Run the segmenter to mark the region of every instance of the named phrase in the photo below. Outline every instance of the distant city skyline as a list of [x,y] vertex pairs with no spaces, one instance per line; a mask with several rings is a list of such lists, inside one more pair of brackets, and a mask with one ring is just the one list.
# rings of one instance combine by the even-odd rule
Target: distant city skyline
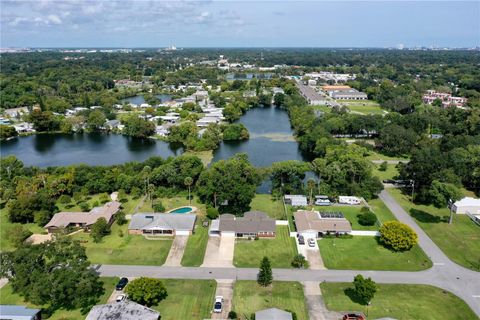
[[1,47],[96,47],[100,48],[115,47],[166,47],[173,45],[180,47],[399,47],[461,47],[468,48],[480,46],[480,1],[373,1],[369,2],[353,1],[182,1],[65,1],[51,0],[29,1],[15,1],[1,0]]

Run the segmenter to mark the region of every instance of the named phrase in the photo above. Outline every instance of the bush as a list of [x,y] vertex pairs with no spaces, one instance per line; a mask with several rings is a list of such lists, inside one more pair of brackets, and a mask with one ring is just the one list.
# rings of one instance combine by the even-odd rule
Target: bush
[[110,233],[110,226],[106,220],[104,217],[100,218],[93,224],[91,228],[90,235],[93,239],[94,242],[100,242],[102,238],[106,235]]
[[131,194],[134,199],[138,199],[142,194],[142,192],[139,187],[138,189],[138,187],[136,187],[136,186],[131,189]]
[[380,242],[385,246],[395,251],[406,251],[411,249],[418,241],[418,237],[414,230],[407,225],[397,221],[389,221],[384,223],[380,229],[381,236],[380,237]]
[[308,268],[308,262],[304,256],[300,254],[297,254],[293,259],[291,265],[295,268]]
[[59,203],[63,204],[67,204],[71,203],[72,198],[70,196],[66,195],[61,195],[58,200]]
[[144,277],[140,277],[132,281],[126,286],[125,291],[128,295],[129,299],[140,304],[148,306],[156,305],[163,300],[168,296],[167,291],[161,280],[157,279]]
[[52,218],[52,214],[48,211],[46,210],[42,210],[37,212],[34,214],[34,220],[38,225],[42,227],[46,225],[50,220]]
[[124,235],[124,234],[122,230],[120,228],[118,231],[118,235],[121,239]]
[[161,201],[157,201],[153,203],[152,207],[155,212],[164,212],[165,210],[165,208]]
[[219,214],[218,210],[216,208],[212,207],[208,207],[207,210],[207,217],[212,220],[216,219],[217,217],[218,219]]
[[32,235],[32,232],[27,229],[25,229],[22,225],[16,224],[9,228],[6,233],[6,237],[11,244],[16,248],[20,247],[26,239]]
[[387,161],[385,161],[381,163],[378,169],[380,171],[386,171],[388,167],[388,165]]
[[86,202],[82,202],[78,204],[80,208],[82,211],[83,212],[88,212],[90,209],[89,204]]
[[228,314],[228,319],[237,319],[237,313],[235,311],[231,310]]
[[370,210],[359,215],[358,216],[358,221],[360,225],[365,226],[372,226],[376,224],[377,219],[376,215],[372,212]]
[[115,216],[116,221],[118,225],[124,225],[127,221],[126,216],[125,218],[125,213],[123,211],[119,211]]
[[99,197],[99,201],[103,204],[107,202],[111,201],[111,199],[109,195],[107,194],[109,193],[101,193]]

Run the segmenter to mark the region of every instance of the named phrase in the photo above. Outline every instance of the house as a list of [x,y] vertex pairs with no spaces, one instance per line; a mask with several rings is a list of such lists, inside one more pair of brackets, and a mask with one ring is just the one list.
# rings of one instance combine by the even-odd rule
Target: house
[[361,199],[357,197],[351,196],[339,196],[338,199],[338,203],[343,204],[354,205],[358,205],[361,203]]
[[159,312],[129,300],[125,300],[117,303],[98,305],[94,306],[87,315],[86,320],[136,320],[140,319],[145,320],[158,320],[161,318]]
[[5,115],[11,118],[18,118],[25,114],[28,114],[29,112],[28,108],[26,107],[19,107],[17,108],[5,109],[4,111]]
[[335,234],[349,234],[352,230],[350,222],[345,218],[344,218],[342,213],[332,212],[322,212],[314,211],[300,210],[294,213],[295,224],[298,234],[302,235],[306,238],[319,238],[326,234],[334,233]]
[[211,124],[216,124],[220,122],[220,118],[219,117],[205,116],[197,121],[196,124],[199,127],[206,127]]
[[457,214],[466,214],[468,213],[472,215],[479,215],[480,213],[480,199],[478,199],[470,197],[467,197],[455,202],[452,207],[452,211],[456,213]]
[[18,305],[0,305],[0,320],[39,320],[41,319],[41,309],[33,309]]
[[433,104],[434,101],[439,100],[441,101],[443,109],[448,107],[453,106],[461,108],[466,104],[468,100],[467,98],[459,97],[452,96],[450,93],[438,92],[434,90],[427,90],[427,92],[423,95],[422,99],[425,104]]
[[251,211],[249,212],[245,212],[243,217],[237,217],[231,214],[223,214],[217,219],[212,221],[209,231],[209,235],[231,236],[240,237],[275,237],[276,233],[276,224],[274,219],[268,217],[266,213],[258,211]]
[[266,309],[259,311],[255,312],[255,320],[293,320],[293,317],[291,313],[277,308],[268,308],[270,309]]
[[119,120],[107,120],[104,127],[109,130],[117,129],[121,124]]
[[95,223],[98,219],[103,217],[110,225],[113,221],[113,216],[120,210],[121,203],[116,201],[115,201],[105,203],[102,207],[97,207],[93,208],[90,212],[62,212],[56,213],[48,223],[44,227],[50,234],[64,228],[73,227],[89,229],[91,225]]
[[35,132],[35,129],[33,129],[33,125],[32,123],[22,122],[23,123],[18,123],[12,126],[16,129],[16,130],[18,133],[22,133]]
[[196,218],[196,214],[176,214],[154,213],[137,213],[132,216],[128,229],[130,234],[156,235],[160,236],[169,235],[173,236],[176,235],[188,235],[192,234],[194,229]]
[[284,197],[286,205],[287,204],[289,204],[293,206],[307,206],[308,204],[307,197],[303,195],[285,195]]

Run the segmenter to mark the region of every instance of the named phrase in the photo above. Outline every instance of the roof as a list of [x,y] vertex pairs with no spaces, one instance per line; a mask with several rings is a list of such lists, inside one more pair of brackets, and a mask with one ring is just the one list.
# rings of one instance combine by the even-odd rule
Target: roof
[[86,320],[135,320],[139,319],[146,320],[157,320],[161,317],[159,312],[131,301],[126,300],[121,302],[111,304],[97,305],[92,308],[86,318]]
[[17,319],[30,318],[34,316],[40,312],[40,309],[33,309],[18,305],[0,305],[0,319]]
[[466,197],[456,202],[453,204],[457,207],[466,206],[479,206],[480,208],[480,199],[478,199],[470,197]]
[[274,308],[264,309],[266,310],[257,311],[255,314],[255,319],[258,320],[292,320],[293,318],[291,313],[289,312],[284,311],[280,309]]
[[133,215],[130,222],[129,229],[138,230],[143,230],[147,229],[156,230],[181,230],[179,231],[193,230],[196,219],[196,214],[181,214],[149,213],[139,213]]
[[312,211],[300,210],[294,213],[295,223],[298,232],[306,231],[325,232],[329,231],[332,232],[351,232],[352,230],[350,222],[346,218],[334,217],[322,217],[318,211]]
[[344,85],[324,85],[326,86],[322,86],[322,89],[326,91],[341,90],[350,90],[351,88],[350,86]]
[[220,215],[219,220],[219,230],[223,231],[239,233],[248,233],[271,232],[276,232],[276,224],[274,219],[268,217],[266,213],[259,211],[251,211],[244,213],[244,217],[236,217],[230,214],[224,214]]
[[90,212],[62,212],[56,213],[44,228],[55,227],[66,227],[70,224],[83,224],[90,225],[96,222],[101,217],[105,218],[107,222],[111,220],[112,216],[120,210],[121,203],[117,201],[114,201],[105,203],[102,207],[97,207],[93,208]]

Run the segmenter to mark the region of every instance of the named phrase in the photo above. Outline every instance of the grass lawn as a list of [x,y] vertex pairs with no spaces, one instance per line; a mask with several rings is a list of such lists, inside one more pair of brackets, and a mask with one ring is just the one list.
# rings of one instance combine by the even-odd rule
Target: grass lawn
[[[384,284],[377,284],[378,289],[368,309],[369,319],[373,319],[389,317],[401,320],[404,319],[429,320],[444,319],[477,319],[477,317],[464,301],[452,294],[441,289],[432,286],[424,285]],[[353,301],[355,298],[351,293],[352,283],[323,283],[320,285],[325,304],[329,310],[340,311],[360,311],[366,313],[366,307]]]
[[377,199],[373,199],[367,202],[373,211],[376,215],[378,220],[382,223],[388,221],[396,220],[395,216],[392,213],[386,206],[383,202],[383,201],[378,198]]
[[406,157],[396,156],[394,157],[382,154],[372,150],[373,151],[369,151],[369,155],[366,157],[365,158],[369,160],[410,160]]
[[385,171],[381,171],[379,170],[380,164],[374,164],[373,173],[374,176],[376,176],[382,181],[386,179],[393,179],[399,174],[398,169],[397,169],[395,164],[387,164],[387,170]]
[[344,105],[353,112],[358,112],[366,115],[369,114],[378,114],[382,115],[387,113],[386,110],[382,109],[379,104],[373,101],[359,101],[355,100],[353,101],[349,101],[343,102],[343,101],[340,103]]
[[320,252],[326,267],[329,269],[347,269],[370,270],[415,271],[427,269],[431,267],[432,263],[418,245],[406,252],[394,252],[387,249],[377,242],[377,238],[366,236],[355,236],[352,238],[341,238],[337,239],[329,238],[322,239],[318,241]]
[[285,211],[283,206],[283,202],[280,198],[279,200],[274,200],[271,195],[267,194],[256,194],[250,205],[252,211],[262,211],[268,214],[272,218],[279,220],[286,220]]
[[401,189],[386,189],[395,199],[416,221],[419,225],[450,259],[463,266],[476,271],[480,271],[480,226],[476,225],[467,215],[454,215],[452,224],[448,225],[449,210],[446,208],[436,208],[432,205],[425,205],[411,204],[409,196],[402,194]]
[[[165,197],[159,199],[162,203],[165,208],[165,212],[179,207],[186,206],[193,206],[198,208],[197,215],[201,217],[206,217],[206,205],[201,203],[197,197],[193,197],[191,203],[189,202],[187,193],[184,195],[180,195],[169,198]],[[142,205],[138,210],[138,212],[153,212],[150,202],[147,198]]]
[[19,224],[21,223],[11,223],[8,218],[7,210],[8,209],[4,208],[0,210],[0,251],[11,251],[15,249],[7,238],[8,230],[16,225],[22,225],[26,229],[30,230],[33,233],[41,233],[46,231],[44,229],[35,223]]
[[190,235],[182,258],[181,265],[191,267],[196,267],[200,266],[203,262],[206,249],[208,241],[208,227],[203,227],[200,219],[197,219],[197,222],[194,234]]
[[152,308],[161,312],[161,320],[188,319],[210,319],[210,313],[213,307],[216,284],[216,280],[188,280],[164,279],[163,281],[167,291],[168,297]]
[[188,151],[184,153],[187,155],[192,155],[196,156],[201,159],[202,162],[205,167],[209,165],[211,162],[213,158],[213,151],[211,150],[207,150],[209,151]]
[[277,226],[276,231],[276,237],[272,239],[246,240],[240,239],[236,240],[235,244],[234,257],[233,262],[236,267],[259,267],[262,259],[266,255],[270,260],[273,268],[291,268],[291,262],[293,258],[297,253],[295,239],[290,237],[287,226]]
[[[13,293],[11,285],[7,283],[0,291],[0,300],[2,304],[23,305],[32,308],[42,308],[42,306],[34,305],[30,303],[25,302],[23,298],[20,295]],[[81,311],[79,309],[71,310],[66,310],[62,309],[54,312],[48,319],[55,320],[84,320],[86,315],[82,315]],[[102,304],[106,303],[109,297],[114,290],[115,286],[119,279],[115,277],[102,277],[101,279],[104,284],[103,286],[105,290],[103,295],[98,300],[97,304]],[[41,314],[43,319],[47,319],[45,314]],[[43,306],[45,308],[48,306]]]
[[[134,199],[131,195],[127,195],[127,201],[122,204],[123,211],[127,214],[131,214],[136,206],[140,200],[140,198]],[[60,211],[71,212],[80,212],[82,211],[78,205],[72,200],[71,204],[67,206],[58,202],[58,200],[56,204]],[[88,195],[86,202],[89,204],[90,209],[95,206],[95,202],[98,202],[98,207],[103,205],[99,200],[101,194]]]
[[[173,239],[168,237],[162,237],[161,240],[147,240],[141,235],[132,235],[128,234],[128,223],[120,227],[114,222],[110,235],[104,237],[100,243],[94,243],[88,233],[82,232],[72,235],[73,238],[81,241],[86,250],[87,255],[91,263],[96,264],[116,264],[163,265],[168,255]],[[121,238],[118,231],[122,230],[123,235]]]
[[258,311],[269,308],[278,308],[283,310],[287,310],[296,314],[298,320],[308,320],[308,314],[302,285],[298,282],[288,282],[274,281],[271,286],[265,288],[257,284],[256,281],[236,281],[234,288],[233,309],[238,316],[250,319],[251,315]]

